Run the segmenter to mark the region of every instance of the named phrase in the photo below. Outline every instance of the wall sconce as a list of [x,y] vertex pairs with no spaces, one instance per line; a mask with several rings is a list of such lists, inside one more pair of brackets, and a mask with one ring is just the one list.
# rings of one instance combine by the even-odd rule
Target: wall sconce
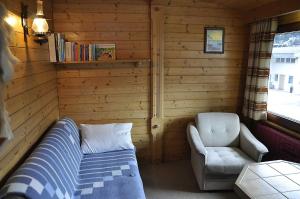
[[41,43],[39,44],[45,43],[48,41],[47,36],[49,29],[48,23],[47,22],[44,16],[43,9],[43,1],[39,0],[37,0],[37,12],[35,17],[33,21],[32,28],[32,30],[35,32],[32,34],[38,38],[34,40],[39,43]]
[[7,25],[8,23],[11,27],[15,27],[17,23],[17,17],[10,13],[3,19],[6,21]]
[[28,25],[27,21],[28,13],[27,8],[28,10],[28,6],[23,4],[22,2],[21,5],[21,25],[22,23],[24,37],[24,41],[27,42],[27,35],[29,35],[28,29]]
[[[43,1],[39,0],[37,0],[37,12],[35,17],[34,18],[33,23],[31,28],[33,31],[33,36],[37,37],[34,40],[34,41],[40,44],[40,45],[47,42],[48,41],[47,36],[49,32],[49,27],[47,22],[44,16],[43,9]],[[28,29],[29,29],[27,21],[28,14],[27,13],[28,6],[27,6],[22,3],[21,5],[22,9],[21,16],[22,21],[22,25],[24,32],[24,40],[26,43],[27,39],[27,35],[29,35],[29,33]]]

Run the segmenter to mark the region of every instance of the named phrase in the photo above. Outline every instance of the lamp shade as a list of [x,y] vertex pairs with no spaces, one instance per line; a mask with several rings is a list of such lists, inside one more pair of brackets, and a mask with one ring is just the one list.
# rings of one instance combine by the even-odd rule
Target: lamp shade
[[33,21],[32,28],[32,29],[35,33],[36,34],[44,34],[48,32],[49,28],[48,24],[44,16],[43,9],[43,2],[41,0],[37,0],[37,11],[36,16]]
[[37,18],[34,18],[32,26],[33,31],[36,33],[47,33],[49,29],[49,27],[47,22],[45,18],[39,17],[35,17]]

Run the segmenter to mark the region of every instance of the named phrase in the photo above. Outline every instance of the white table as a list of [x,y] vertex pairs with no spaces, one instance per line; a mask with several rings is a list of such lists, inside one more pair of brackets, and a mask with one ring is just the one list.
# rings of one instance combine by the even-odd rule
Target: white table
[[235,183],[234,189],[237,194],[242,198],[269,199],[300,199],[300,164],[295,163],[281,160],[276,161],[272,161],[259,163],[254,163],[246,165],[243,169]]

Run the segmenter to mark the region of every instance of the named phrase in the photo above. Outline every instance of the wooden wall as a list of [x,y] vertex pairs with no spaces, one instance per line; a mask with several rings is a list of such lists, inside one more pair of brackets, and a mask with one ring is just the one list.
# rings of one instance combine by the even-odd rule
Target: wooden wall
[[[40,46],[33,42],[33,38],[29,37],[28,44],[24,43],[20,23],[15,28],[11,45],[12,52],[22,61],[17,65],[14,80],[7,87],[6,98],[15,136],[14,140],[1,144],[0,157],[0,180],[12,168],[21,157],[59,115],[72,117],[79,123],[134,122],[133,140],[138,150],[138,156],[141,161],[150,161],[152,153],[150,122],[151,118],[151,98],[150,63],[145,63],[139,66],[128,63],[110,64],[106,65],[54,66],[48,62],[48,54],[47,45]],[[237,12],[217,4],[205,3],[189,0],[182,1],[169,1],[164,6],[164,102],[163,161],[188,158],[188,148],[185,127],[198,112],[211,111],[222,111],[239,112],[242,93],[241,86],[246,58],[248,30]],[[148,0],[115,0],[111,1],[97,0],[80,0],[68,1],[52,0],[54,31],[63,32],[70,41],[77,41],[81,43],[117,43],[117,59],[150,59],[151,53],[150,5]],[[220,26],[225,28],[225,53],[220,55],[203,53],[204,26]],[[1,0],[18,17],[20,13],[19,3],[6,0]],[[26,0],[32,17],[35,10],[35,0]],[[45,12],[48,16],[52,13],[50,0],[48,0],[45,7],[50,8]]]
[[[61,116],[70,116],[80,123],[134,122],[133,140],[138,150],[138,155],[140,160],[148,160],[150,152],[149,118],[150,114],[150,67],[149,63],[138,66],[129,63],[125,64],[119,64],[110,65],[81,65],[79,69],[72,65],[67,68],[57,67],[57,81],[59,96],[59,108]],[[115,43],[117,59],[150,59],[150,32],[149,9],[148,1],[144,0],[124,0],[120,1],[116,0],[109,1],[99,0],[87,0],[83,1],[79,0],[68,1],[54,0],[53,8],[54,12],[54,27],[56,32],[61,32],[65,33],[67,39],[81,43]]]
[[[5,99],[7,104],[7,108],[11,119],[11,125],[14,133],[14,137],[11,141],[7,141],[1,144],[0,149],[0,181],[16,164],[21,158],[46,130],[58,117],[58,106],[56,82],[56,72],[53,64],[49,63],[48,52],[48,45],[40,45],[33,42],[33,36],[28,37],[28,42],[25,44],[23,37],[23,30],[20,23],[20,9],[21,5],[20,0],[0,0],[10,11],[12,15],[16,18],[17,24],[13,28],[11,45],[11,49],[14,55],[19,58],[20,62],[15,67],[15,74],[11,83],[7,86]],[[23,2],[29,6],[28,8],[30,19],[28,24],[31,24],[34,13],[36,13],[36,0],[27,0]],[[45,13],[47,17],[52,18],[51,1],[45,1]]]
[[[248,30],[239,13],[220,5],[190,0],[170,0],[165,4],[164,33],[164,103],[163,160],[174,160],[188,157],[188,146],[186,140],[186,125],[198,112],[213,111],[222,111],[239,112],[242,93],[241,86],[246,57]],[[133,139],[138,148],[138,155],[141,160],[150,160],[152,153],[150,129],[151,109],[150,69],[148,64],[138,67],[128,64],[103,65],[90,65],[58,67],[57,76],[60,114],[72,117],[79,123],[134,122]],[[97,0],[80,0],[68,1],[54,0],[54,27],[56,32],[63,32],[69,40],[84,43],[94,42],[105,43],[116,43],[117,59],[149,59],[151,50],[150,9],[150,1],[144,0],[115,0],[111,1]],[[204,26],[219,26],[225,28],[225,53],[220,55],[203,53]]]
[[[186,139],[185,127],[188,121],[192,121],[194,116],[197,112],[210,111],[228,111],[235,112],[239,110],[241,95],[240,80],[242,76],[242,68],[247,48],[247,30],[238,13],[216,4],[202,3],[196,3],[191,0],[171,1],[165,9],[165,86],[164,103],[165,123],[163,151],[165,160],[179,159],[187,157],[188,150]],[[147,65],[140,67],[129,66],[125,65],[103,66],[94,69],[72,67],[58,69],[58,78],[59,106],[61,115],[67,115],[74,118],[79,123],[96,123],[134,121],[133,138],[138,148],[139,157],[145,160],[150,160],[150,145],[149,120],[151,107],[149,69]],[[93,0],[83,1],[64,1],[54,0],[54,27],[56,32],[64,32],[69,40],[85,43],[93,42],[116,43],[118,59],[144,59],[150,57],[150,19],[149,2],[145,0],[125,1],[119,1],[115,0],[110,2]],[[225,53],[221,55],[203,54],[204,26],[218,26],[225,27]]]
[[[179,1],[171,0],[165,8],[165,44],[164,48],[165,58],[164,110],[165,122],[164,132],[163,157],[166,160],[182,159],[188,156],[188,146],[186,136],[186,126],[188,122],[193,121],[196,114],[200,112],[220,111],[223,112],[239,112],[240,106],[242,99],[241,85],[245,66],[245,55],[247,50],[248,32],[247,28],[238,12],[217,4],[205,3],[199,1],[187,0]],[[204,27],[225,27],[225,50],[224,54],[206,54],[203,52],[204,44]]]

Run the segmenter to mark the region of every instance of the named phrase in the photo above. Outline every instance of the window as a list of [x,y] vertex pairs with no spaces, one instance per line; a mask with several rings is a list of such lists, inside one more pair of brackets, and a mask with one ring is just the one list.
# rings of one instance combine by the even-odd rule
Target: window
[[289,82],[289,84],[293,84],[293,76],[289,76],[288,84]]
[[291,63],[295,63],[295,58],[291,58]]
[[[300,84],[297,83],[300,82],[300,63],[296,63],[296,60],[300,55],[300,31],[294,31],[296,32],[280,33],[276,34],[275,36],[272,54],[272,58],[274,56],[277,64],[271,61],[270,70],[270,76],[275,78],[274,79],[270,78],[269,83],[268,108],[268,112],[279,117],[295,122],[300,124]],[[287,63],[294,63],[292,64],[285,64]],[[295,68],[295,63],[297,66]]]

